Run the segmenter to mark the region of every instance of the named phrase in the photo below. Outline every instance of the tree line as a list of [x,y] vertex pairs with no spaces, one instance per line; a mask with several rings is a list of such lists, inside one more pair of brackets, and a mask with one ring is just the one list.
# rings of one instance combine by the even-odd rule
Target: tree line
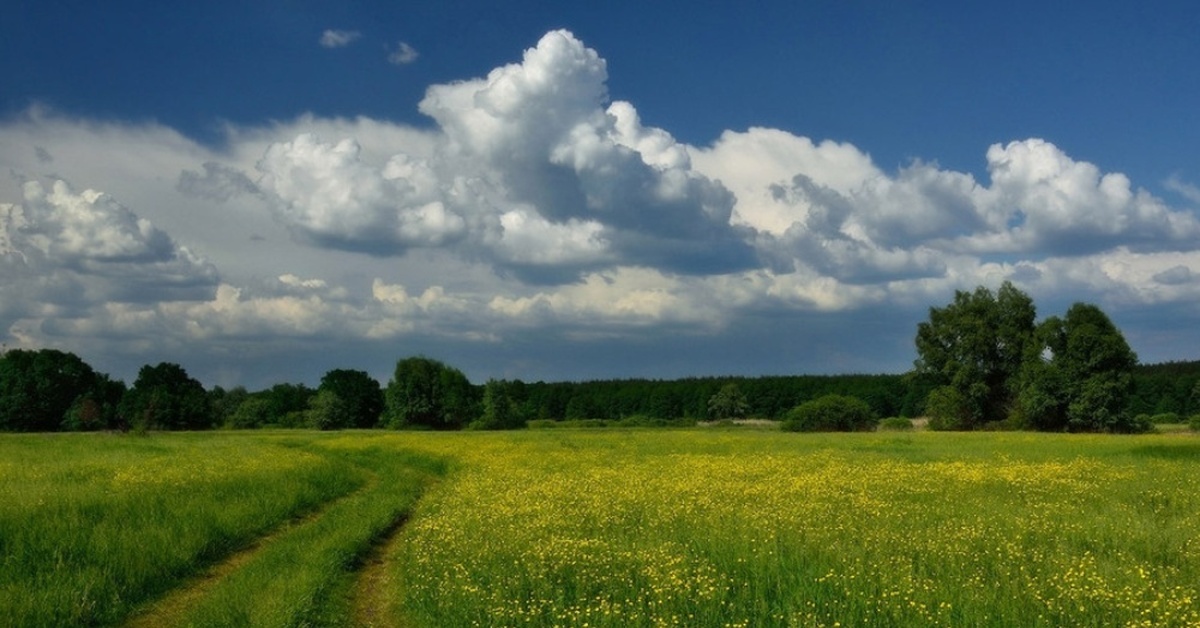
[[[1033,300],[1006,281],[996,293],[981,287],[972,292],[957,292],[952,304],[931,308],[929,320],[919,324],[915,340],[918,356],[913,370],[904,374],[685,378],[673,380],[628,379],[576,382],[529,382],[495,379],[474,386],[460,370],[424,355],[400,359],[386,386],[359,370],[335,369],[324,374],[317,388],[284,382],[254,393],[242,387],[207,389],[174,362],[143,366],[131,386],[96,371],[76,355],[58,350],[9,350],[0,355],[0,431],[123,430],[185,430],[274,427],[329,429],[354,428],[429,429],[512,429],[535,422],[583,421],[646,425],[751,417],[826,429],[862,429],[880,417],[930,417],[931,427],[942,429],[1014,428],[1059,431],[1142,431],[1153,421],[1178,421],[1200,412],[1200,361],[1140,366],[1117,327],[1095,305],[1075,304],[1063,315],[1037,322]],[[820,419],[837,415],[852,408],[854,419]]]

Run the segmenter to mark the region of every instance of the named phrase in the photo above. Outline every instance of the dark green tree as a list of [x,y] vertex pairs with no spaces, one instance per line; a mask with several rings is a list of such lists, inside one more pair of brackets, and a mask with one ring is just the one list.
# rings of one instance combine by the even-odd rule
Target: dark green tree
[[394,429],[412,428],[461,429],[474,417],[474,390],[462,371],[421,355],[399,360],[385,391],[384,425]]
[[215,386],[208,392],[210,407],[213,414],[212,424],[218,426],[233,427],[232,416],[250,395],[244,386],[237,386],[228,390],[220,386]]
[[[328,371],[322,378],[317,394],[330,393],[336,397],[337,403],[332,406],[338,410],[337,415],[329,418],[334,422],[324,429],[349,428],[370,428],[378,426],[384,407],[384,396],[380,383],[364,371],[341,369]],[[329,400],[324,400],[322,404],[329,405]]]
[[1120,331],[1100,308],[1092,304],[1075,303],[1063,318],[1051,317],[1039,326],[1035,344],[1028,350],[1028,359],[1020,377],[1020,394],[1021,410],[1028,422],[1038,429],[1051,430],[1125,432],[1145,431],[1149,426],[1136,421],[1129,411],[1134,370],[1137,365],[1137,358]]
[[119,428],[119,405],[126,391],[126,386],[122,381],[110,379],[107,374],[97,373],[92,387],[77,398],[68,411],[61,426],[63,430],[77,431]]
[[310,402],[316,391],[303,384],[279,383],[260,393],[267,402],[268,424],[284,427],[302,427],[306,422]]
[[262,427],[272,422],[271,404],[264,394],[248,394],[227,418],[224,424],[228,427],[236,429],[246,429]]
[[747,415],[750,405],[745,395],[740,389],[736,383],[727,383],[721,387],[719,391],[709,397],[707,405],[709,417],[717,420],[742,418]]
[[470,424],[471,429],[486,429],[490,430],[523,428],[527,425],[521,409],[514,399],[514,384],[506,381],[490,379],[484,386],[482,405],[482,415]]
[[953,302],[942,308],[930,308],[929,321],[919,324],[915,342],[918,354],[915,366],[918,375],[929,377],[938,384],[953,387],[962,395],[968,410],[963,428],[971,429],[988,422],[1007,419],[1016,402],[1016,380],[1026,356],[1028,346],[1033,340],[1036,312],[1032,299],[1006,281],[995,294],[982,286],[971,292],[957,291]]
[[[0,359],[0,429],[7,431],[56,431],[65,427],[102,427],[111,420],[111,410],[106,414],[105,405],[111,392],[107,377],[101,379],[89,365],[72,353],[51,349],[29,350],[14,349],[4,352]],[[67,417],[74,407],[74,419]]]
[[184,369],[178,364],[164,362],[154,366],[146,365],[141,368],[133,385],[126,393],[120,404],[120,413],[127,423],[137,429],[190,430],[212,428],[212,414],[207,393],[200,382],[190,377]]

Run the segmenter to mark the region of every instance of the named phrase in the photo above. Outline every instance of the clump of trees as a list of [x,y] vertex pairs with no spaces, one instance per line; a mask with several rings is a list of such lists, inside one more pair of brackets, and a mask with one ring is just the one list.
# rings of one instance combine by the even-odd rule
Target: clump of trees
[[1140,432],[1151,427],[1130,413],[1129,405],[1137,359],[1117,327],[1097,306],[1084,303],[1073,304],[1064,317],[1050,317],[1037,325],[1034,301],[1007,281],[995,293],[982,286],[971,292],[957,291],[953,302],[942,308],[931,308],[929,320],[918,325],[916,373],[939,384],[927,398],[926,409],[933,429],[975,429],[994,426],[1060,431]]

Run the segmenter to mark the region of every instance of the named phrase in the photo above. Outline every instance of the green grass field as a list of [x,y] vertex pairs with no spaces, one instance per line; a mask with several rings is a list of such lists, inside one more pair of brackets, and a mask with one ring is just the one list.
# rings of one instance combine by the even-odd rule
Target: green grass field
[[997,433],[788,434],[763,430],[554,430],[505,433],[253,432],[137,435],[0,435],[0,616],[20,626],[131,625],[672,626],[930,626],[1200,626],[1200,440],[1193,435],[1097,436]]

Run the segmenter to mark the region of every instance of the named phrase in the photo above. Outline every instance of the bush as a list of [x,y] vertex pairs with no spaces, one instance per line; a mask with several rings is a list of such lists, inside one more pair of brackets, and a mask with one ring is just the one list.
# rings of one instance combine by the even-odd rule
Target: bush
[[914,429],[914,425],[911,419],[903,417],[890,417],[880,421],[877,428],[881,431],[910,431]]
[[1200,431],[1200,414],[1196,414],[1191,416],[1188,423],[1190,429],[1194,431]]
[[874,429],[878,420],[867,403],[857,398],[830,394],[802,404],[787,413],[781,427],[786,431],[866,431]]
[[1177,424],[1181,422],[1181,418],[1177,413],[1171,412],[1167,412],[1165,413],[1156,414],[1149,417],[1149,422],[1154,425],[1169,424]]

